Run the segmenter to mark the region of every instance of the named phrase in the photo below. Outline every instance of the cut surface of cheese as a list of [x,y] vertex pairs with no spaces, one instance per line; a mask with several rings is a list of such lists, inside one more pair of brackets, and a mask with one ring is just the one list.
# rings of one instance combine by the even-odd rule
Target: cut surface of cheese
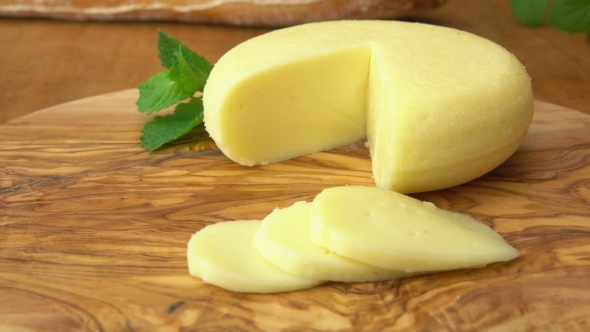
[[310,225],[310,233],[314,243],[349,258],[384,268],[408,271],[434,271],[481,267],[493,262],[507,261],[519,256],[518,251],[507,243],[501,236],[488,226],[466,215],[436,208],[432,203],[424,202],[392,191],[374,187],[352,186],[326,188],[313,200]]
[[[363,111],[366,103],[370,50],[368,45],[359,44],[334,50],[328,53],[294,59],[280,63],[271,60],[262,44],[238,53],[231,63],[231,51],[215,65],[220,67],[208,79],[203,99],[207,110],[205,114],[207,130],[224,153],[233,160],[244,165],[266,164],[332,148],[336,146],[358,142],[365,137],[365,115]],[[239,55],[245,52],[255,52],[267,60],[246,58]],[[285,58],[293,49],[287,46],[280,55],[274,54],[272,58]],[[267,68],[266,61],[276,63],[271,68]],[[237,70],[246,67],[251,70]],[[250,45],[246,42],[242,47]]]
[[405,272],[381,268],[349,259],[315,245],[311,239],[309,226],[312,203],[300,201],[289,207],[282,209],[276,209],[264,219],[262,225],[258,230],[253,243],[263,257],[279,268],[291,274],[312,279],[351,282],[362,282],[387,280],[411,276]]
[[401,192],[415,192],[439,189],[463,183],[482,175],[500,164],[516,150],[525,136],[533,114],[533,100],[530,79],[520,62],[511,54],[493,42],[462,31],[424,24],[389,21],[336,21],[307,24],[279,30],[248,40],[226,53],[215,66],[206,84],[203,96],[205,124],[208,132],[222,151],[234,161],[249,166],[279,161],[360,141],[366,137],[370,144],[374,178],[377,186]]
[[262,222],[253,220],[243,220],[241,221],[230,221],[209,225],[193,235],[188,244],[187,255],[189,274],[200,278],[207,283],[236,292],[259,293],[271,293],[291,291],[309,288],[319,285],[322,281],[295,276],[282,271],[263,259],[252,244],[255,235]]

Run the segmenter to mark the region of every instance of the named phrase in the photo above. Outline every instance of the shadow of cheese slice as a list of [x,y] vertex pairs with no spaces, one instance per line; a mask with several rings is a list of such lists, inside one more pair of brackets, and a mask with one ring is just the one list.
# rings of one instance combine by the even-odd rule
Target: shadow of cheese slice
[[391,280],[411,276],[406,272],[380,268],[356,261],[336,254],[314,244],[311,238],[309,225],[312,203],[302,201],[283,209],[276,209],[265,218],[255,237],[253,244],[264,258],[279,268],[291,274],[312,279],[349,282],[361,282]]
[[377,186],[401,192],[414,192],[440,189],[469,181],[498,166],[516,150],[525,136],[533,114],[533,97],[529,78],[521,63],[511,54],[495,43],[471,34],[453,29],[422,24],[390,21],[338,21],[307,24],[274,31],[246,41],[225,54],[214,67],[204,90],[204,113],[206,129],[219,147],[229,158],[243,165],[266,164],[354,143],[367,138],[370,144],[374,178]]
[[252,245],[252,241],[262,221],[231,221],[214,224],[207,226],[192,236],[188,243],[187,256],[189,274],[201,278],[204,282],[236,292],[259,293],[271,293],[291,291],[309,288],[323,283],[323,281],[304,278],[288,274],[277,268],[262,258],[256,249]]
[[310,232],[313,243],[346,257],[382,268],[409,271],[434,271],[481,267],[493,262],[507,261],[519,256],[518,251],[512,247],[494,230],[466,215],[439,209],[431,203],[425,202],[388,190],[372,187],[346,186],[326,189],[316,196],[312,205]]

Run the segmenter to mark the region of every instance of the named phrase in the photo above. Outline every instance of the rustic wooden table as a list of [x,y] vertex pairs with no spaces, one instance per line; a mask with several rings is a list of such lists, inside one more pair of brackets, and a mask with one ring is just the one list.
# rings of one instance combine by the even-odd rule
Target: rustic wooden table
[[[219,57],[236,44],[267,31],[262,29],[155,22],[151,23],[134,23],[128,22],[94,23],[69,22],[35,19],[0,19],[0,124],[37,110],[81,98],[135,87],[141,82],[161,68],[156,54],[157,28],[161,28],[185,42],[212,61],[216,61]],[[590,114],[590,43],[588,38],[582,34],[572,35],[547,27],[524,28],[515,20],[510,11],[507,0],[476,1],[470,0],[452,0],[447,4],[433,12],[412,18],[419,21],[452,27],[475,33],[499,43],[515,54],[526,66],[532,79],[536,98]]]
[[324,187],[351,184],[372,185],[369,153],[363,145],[314,154],[262,167],[247,168],[228,161],[210,142],[149,154],[138,145],[140,128],[146,117],[134,108],[137,91],[131,89],[160,69],[156,48],[158,26],[214,61],[234,45],[269,30],[170,23],[90,23],[21,19],[0,19],[0,125],[0,163],[0,331],[187,331],[206,330],[275,331],[279,330],[348,331],[352,330],[421,331],[590,331],[590,93],[590,44],[587,36],[571,35],[547,27],[529,28],[520,26],[511,15],[506,0],[473,1],[451,0],[445,7],[413,19],[470,31],[498,42],[517,55],[532,75],[536,98],[535,117],[525,143],[507,162],[485,176],[458,187],[415,195],[442,208],[467,213],[502,234],[522,255],[517,259],[479,269],[453,271],[378,283],[330,283],[310,290],[273,295],[237,294],[207,285],[187,274],[185,245],[192,234],[208,224],[225,220],[262,218],[277,206],[285,207],[297,200],[311,200]]

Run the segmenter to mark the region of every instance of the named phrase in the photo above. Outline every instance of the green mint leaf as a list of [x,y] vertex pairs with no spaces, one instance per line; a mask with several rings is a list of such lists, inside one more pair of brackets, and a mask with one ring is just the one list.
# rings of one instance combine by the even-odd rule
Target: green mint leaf
[[[142,146],[150,151],[154,151],[165,144],[176,140],[190,132],[197,126],[203,122],[203,110],[202,99],[194,97],[195,93],[203,90],[208,77],[213,67],[211,63],[201,56],[191,50],[179,41],[158,28],[159,38],[158,45],[160,62],[167,69],[151,77],[145,82],[139,85],[140,96],[136,103],[140,111],[149,114],[177,104],[173,114],[166,116],[158,116],[144,125],[141,138]],[[190,102],[179,104],[178,103],[190,97]],[[206,133],[203,126],[202,133]]]
[[202,90],[213,67],[211,63],[203,57],[193,51],[181,42],[165,33],[161,30],[158,30],[159,36],[158,48],[159,50],[159,57],[163,66],[169,69],[175,68],[179,68],[183,71],[190,70],[196,79],[195,89],[194,93]]
[[534,26],[538,25],[542,23],[544,19],[548,4],[548,0],[510,0],[510,5],[512,9],[513,13],[520,22],[525,25]]
[[145,124],[141,135],[142,146],[148,150],[153,151],[161,147],[165,144],[176,140],[189,132],[203,122],[203,108],[202,99],[200,98],[192,98],[188,103],[182,103],[177,105],[173,114],[165,116],[157,116],[151,121]]
[[572,33],[578,33],[580,32],[590,34],[590,1],[586,0],[554,0],[553,5],[549,13],[549,24],[559,29]]
[[158,29],[159,40],[158,41],[159,58],[163,67],[170,69],[173,65],[176,60],[176,56],[175,54],[183,45],[181,42],[167,34],[162,30]]
[[194,95],[194,93],[203,89],[206,80],[206,76],[204,80],[192,71],[185,58],[183,55],[182,49],[179,49],[176,53],[175,51],[176,61],[170,69],[169,76],[170,79],[183,85],[184,89],[187,91],[192,91]]
[[164,70],[152,76],[145,82],[140,84],[138,88],[140,92],[140,96],[136,103],[140,112],[150,114],[152,113],[173,105],[185,99],[194,95],[194,92],[186,90],[183,84],[177,81],[173,80],[175,75],[171,75],[170,70]]
[[213,65],[207,60],[193,51],[184,46],[182,46],[177,54],[177,63],[181,66],[182,70],[190,69],[195,78],[195,87],[196,91],[202,91],[204,87],[212,69],[213,69]]

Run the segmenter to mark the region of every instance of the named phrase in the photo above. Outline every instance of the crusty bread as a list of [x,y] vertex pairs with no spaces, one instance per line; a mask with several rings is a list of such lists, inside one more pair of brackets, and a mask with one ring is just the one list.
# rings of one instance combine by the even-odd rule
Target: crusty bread
[[0,16],[31,17],[43,17],[80,20],[160,20],[214,23],[247,26],[284,26],[316,21],[347,19],[387,19],[405,17],[436,8],[448,0],[0,0]]

